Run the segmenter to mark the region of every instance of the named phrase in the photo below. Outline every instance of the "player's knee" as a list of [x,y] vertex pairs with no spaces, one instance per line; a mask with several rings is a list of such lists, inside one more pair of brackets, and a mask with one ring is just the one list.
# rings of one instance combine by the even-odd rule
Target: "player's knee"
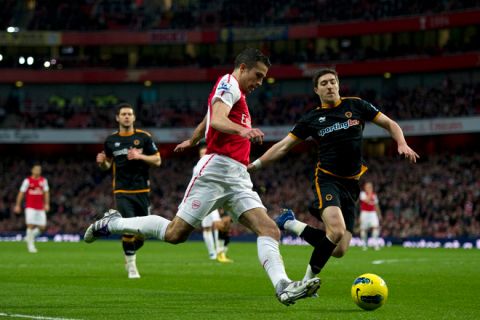
[[188,233],[183,232],[177,228],[170,228],[166,230],[164,241],[173,244],[179,244],[185,242],[188,238]]
[[331,230],[329,231],[331,232],[327,232],[327,235],[331,242],[338,244],[344,236],[346,232],[347,231],[343,228],[335,228]]
[[262,226],[262,227],[259,231],[258,236],[267,236],[272,238],[278,241],[280,238],[281,234],[279,229],[278,228],[275,224],[270,224],[272,225]]
[[178,234],[170,234],[167,236],[166,234],[165,241],[171,244],[179,244],[184,242],[188,239],[188,235]]
[[346,252],[346,248],[344,248],[341,246],[337,246],[333,252],[332,251],[332,256],[336,258],[340,258],[344,256]]

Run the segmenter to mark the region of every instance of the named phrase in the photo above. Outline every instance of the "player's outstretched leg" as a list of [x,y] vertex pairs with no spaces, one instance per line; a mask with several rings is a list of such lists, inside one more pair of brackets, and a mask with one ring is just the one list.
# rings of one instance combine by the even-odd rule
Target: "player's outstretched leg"
[[156,215],[128,218],[122,218],[120,213],[116,210],[110,209],[102,218],[96,221],[87,228],[84,237],[85,242],[90,243],[101,237],[106,237],[112,234],[124,234],[126,233],[151,237],[174,244],[178,244],[186,241],[191,233],[195,228],[181,218],[176,217],[171,221],[160,216]]
[[96,221],[89,226],[86,231],[84,235],[84,241],[87,243],[91,243],[98,239],[102,237],[108,237],[111,233],[109,229],[108,230],[108,225],[111,221],[122,218],[121,214],[117,210],[111,209],[106,212],[102,218]]

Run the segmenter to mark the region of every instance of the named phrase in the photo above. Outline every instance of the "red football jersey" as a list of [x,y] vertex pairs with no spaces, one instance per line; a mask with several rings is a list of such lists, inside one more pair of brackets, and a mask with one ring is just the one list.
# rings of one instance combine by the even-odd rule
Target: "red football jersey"
[[44,210],[45,203],[44,202],[44,193],[49,191],[49,188],[47,179],[43,177],[34,178],[30,176],[30,177],[25,178],[21,186],[20,191],[25,193],[25,207],[40,210]]
[[238,135],[224,133],[215,129],[210,126],[212,113],[212,105],[219,99],[232,108],[228,116],[231,121],[240,125],[246,128],[251,128],[251,120],[249,111],[244,94],[239,87],[237,79],[230,73],[218,79],[209,97],[208,102],[207,125],[206,132],[207,154],[214,153],[227,156],[247,166],[250,161],[250,152],[251,144],[249,140]]
[[360,207],[361,211],[376,211],[376,204],[378,204],[378,199],[376,194],[374,193],[368,194],[364,191],[361,191],[360,196]]

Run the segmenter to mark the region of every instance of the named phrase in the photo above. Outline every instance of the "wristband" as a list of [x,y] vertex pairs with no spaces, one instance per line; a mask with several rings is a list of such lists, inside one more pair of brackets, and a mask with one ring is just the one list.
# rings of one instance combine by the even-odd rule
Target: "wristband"
[[257,170],[261,168],[262,167],[262,163],[260,159],[256,159],[253,163],[252,161],[252,164],[255,168]]

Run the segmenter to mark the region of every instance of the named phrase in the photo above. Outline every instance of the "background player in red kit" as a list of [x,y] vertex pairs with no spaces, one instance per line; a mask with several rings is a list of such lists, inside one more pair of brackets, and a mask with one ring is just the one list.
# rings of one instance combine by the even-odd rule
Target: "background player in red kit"
[[373,184],[370,182],[365,182],[363,189],[360,193],[359,199],[360,201],[360,231],[361,237],[363,241],[363,249],[366,250],[368,246],[368,232],[371,228],[372,233],[373,243],[375,250],[379,250],[379,245],[378,241],[379,233],[379,221],[381,212],[378,203],[378,198],[376,194],[373,189]]
[[26,231],[25,239],[27,243],[27,248],[30,253],[36,253],[37,251],[34,243],[36,237],[46,228],[46,214],[50,209],[50,205],[49,188],[47,179],[41,176],[42,170],[41,166],[37,164],[34,164],[31,170],[31,175],[23,180],[21,187],[16,199],[16,204],[14,209],[15,213],[20,214],[22,201],[25,195],[25,205]]
[[99,237],[128,232],[152,236],[164,241],[175,244],[186,241],[191,232],[200,225],[203,218],[215,209],[222,207],[235,219],[257,234],[258,256],[275,289],[278,300],[285,305],[293,304],[296,300],[311,296],[318,290],[320,283],[318,278],[309,279],[304,281],[291,281],[287,276],[279,249],[280,232],[274,221],[268,216],[258,194],[252,190],[253,186],[247,168],[249,161],[251,142],[262,143],[264,134],[261,130],[251,127],[250,115],[245,95],[261,85],[271,64],[268,58],[257,49],[245,49],[235,59],[234,71],[219,78],[209,96],[207,115],[195,130],[190,140],[192,145],[199,141],[203,132],[206,132],[207,151],[205,156],[201,157],[194,169],[192,178],[188,186],[176,216],[171,221],[159,216],[124,218],[115,210],[109,210],[102,219],[93,223],[87,230],[84,238],[86,242],[92,242]]

